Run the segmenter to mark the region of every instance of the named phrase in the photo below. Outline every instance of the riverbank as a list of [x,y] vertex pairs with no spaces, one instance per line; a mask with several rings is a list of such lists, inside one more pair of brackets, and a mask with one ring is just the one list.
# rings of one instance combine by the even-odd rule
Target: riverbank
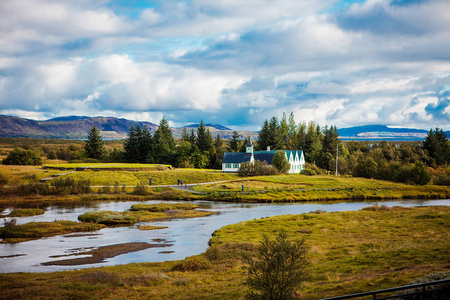
[[[265,203],[284,202],[348,200],[378,200],[401,199],[445,199],[450,198],[450,186],[426,185],[422,186],[410,185],[378,180],[340,176],[320,175],[322,176],[282,175],[238,178],[233,175],[229,175],[214,171],[168,171],[155,172],[159,175],[158,182],[165,183],[175,181],[173,185],[148,186],[144,184],[133,186],[121,186],[117,184],[113,186],[98,186],[109,176],[123,176],[122,172],[101,171],[97,172],[89,171],[78,172],[63,177],[78,180],[90,181],[90,193],[80,194],[72,194],[64,191],[59,195],[41,195],[37,194],[25,195],[20,194],[21,189],[27,190],[26,186],[18,189],[17,193],[8,193],[8,188],[4,188],[3,196],[0,196],[0,208],[8,205],[27,206],[45,205],[45,202],[113,200],[125,201],[136,200],[204,200],[246,202],[260,202]],[[135,179],[139,177],[142,183],[148,181],[149,172],[134,172]],[[189,181],[185,181],[183,186],[177,185],[176,177],[181,174],[190,175]],[[214,184],[211,180],[218,180]],[[181,176],[177,178],[185,178]]]
[[223,227],[215,232],[210,242],[211,247],[201,255],[184,260],[156,263],[142,263],[57,273],[34,273],[0,274],[0,286],[2,297],[18,299],[33,298],[39,299],[60,298],[100,298],[105,299],[132,298],[185,299],[199,298],[208,299],[237,299],[245,297],[246,288],[243,284],[245,275],[241,267],[240,253],[254,250],[264,233],[273,238],[282,227],[291,239],[306,238],[311,263],[310,278],[299,291],[302,299],[312,299],[391,287],[405,284],[417,277],[448,270],[448,261],[450,245],[450,207],[386,208],[379,206],[359,211],[327,213],[320,211],[297,215],[289,215],[253,220]]

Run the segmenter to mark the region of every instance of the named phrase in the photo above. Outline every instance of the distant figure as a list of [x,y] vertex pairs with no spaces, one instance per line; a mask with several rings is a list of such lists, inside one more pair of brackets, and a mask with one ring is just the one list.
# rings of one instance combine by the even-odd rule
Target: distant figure
[[242,185],[242,192],[244,192],[244,185]]
[[183,180],[180,180],[181,185],[183,185]]
[[149,182],[150,187],[152,184],[152,179],[150,177]]
[[180,179],[177,179],[177,185],[180,185]]

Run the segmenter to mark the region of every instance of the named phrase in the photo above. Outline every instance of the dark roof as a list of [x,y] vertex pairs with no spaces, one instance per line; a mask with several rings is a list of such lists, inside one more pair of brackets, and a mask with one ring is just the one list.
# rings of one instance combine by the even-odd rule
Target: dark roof
[[[250,161],[251,155],[243,152],[226,152],[223,159],[222,163],[241,163],[245,162]],[[254,160],[266,161],[269,165],[272,164],[273,157],[278,150],[274,150],[270,151],[253,151]],[[302,155],[301,150],[281,150],[285,151],[288,159],[298,153],[299,159]]]
[[255,151],[254,154],[254,159],[257,160],[262,161],[266,161],[270,166],[272,163],[272,161],[274,156],[277,151],[275,150],[273,151]]
[[226,152],[222,161],[222,163],[241,163],[250,161],[251,155],[246,155],[246,153],[242,152]]

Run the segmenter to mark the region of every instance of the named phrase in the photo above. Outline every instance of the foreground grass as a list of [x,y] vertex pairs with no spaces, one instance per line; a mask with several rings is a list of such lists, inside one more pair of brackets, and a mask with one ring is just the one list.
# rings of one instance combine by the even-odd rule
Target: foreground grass
[[243,251],[253,251],[264,233],[273,238],[282,227],[291,239],[306,237],[311,265],[310,278],[299,291],[302,299],[315,299],[392,287],[406,284],[413,279],[448,269],[450,253],[450,207],[387,208],[379,207],[372,210],[349,212],[300,214],[260,219],[227,226],[215,232],[210,242],[211,246],[204,254],[176,262],[148,263],[133,264],[68,272],[32,274],[0,274],[0,287],[2,297],[10,299],[89,298],[118,299],[243,299],[247,289],[242,283],[245,278],[240,255]]

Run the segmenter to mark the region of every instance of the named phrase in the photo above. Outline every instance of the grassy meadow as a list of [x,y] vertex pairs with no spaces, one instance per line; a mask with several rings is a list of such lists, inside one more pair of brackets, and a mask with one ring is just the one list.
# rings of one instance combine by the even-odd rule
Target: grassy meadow
[[264,233],[273,239],[282,227],[291,240],[305,238],[308,249],[309,266],[309,278],[298,290],[301,299],[314,299],[382,289],[406,284],[412,280],[433,273],[448,271],[450,252],[450,207],[421,207],[411,208],[375,206],[361,211],[328,213],[318,211],[306,214],[281,216],[259,219],[226,226],[216,231],[210,241],[210,247],[205,253],[179,261],[155,263],[141,263],[54,273],[28,273],[0,274],[0,284],[1,296],[6,299],[218,299],[243,299],[248,289],[243,283],[246,277],[241,258],[243,252],[254,252]]

